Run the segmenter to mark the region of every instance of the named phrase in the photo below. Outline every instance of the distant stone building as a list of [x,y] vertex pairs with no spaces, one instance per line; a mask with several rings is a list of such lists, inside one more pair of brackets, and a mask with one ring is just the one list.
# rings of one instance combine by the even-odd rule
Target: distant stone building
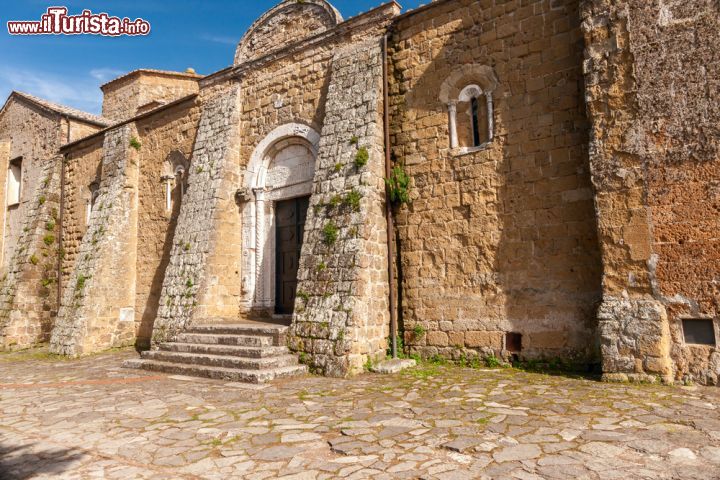
[[[719,16],[717,1],[439,0],[403,14],[394,1],[346,20],[325,0],[284,1],[259,18],[240,40],[232,66],[208,76],[140,69],[105,84],[102,118],[14,91],[0,113],[0,173],[3,190],[0,304],[0,348],[17,349],[48,341],[53,352],[76,356],[127,345],[164,350],[169,343],[177,346],[148,368],[167,369],[194,353],[229,355],[233,350],[210,333],[232,333],[229,326],[253,320],[289,326],[271,333],[276,354],[287,346],[315,370],[334,376],[350,375],[386,355],[394,304],[406,350],[425,356],[560,359],[589,364],[601,362],[606,380],[666,380],[717,384],[720,373],[720,253],[720,98]],[[253,337],[232,344],[239,349],[268,346]],[[281,364],[263,360],[266,350],[248,351],[262,367]],[[234,362],[206,356],[206,365],[233,366]]]

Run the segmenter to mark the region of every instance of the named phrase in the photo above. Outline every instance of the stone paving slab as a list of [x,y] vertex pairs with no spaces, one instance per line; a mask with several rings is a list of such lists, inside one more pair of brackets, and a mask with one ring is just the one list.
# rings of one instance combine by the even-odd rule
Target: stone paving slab
[[136,355],[130,352],[119,352],[73,361],[48,358],[42,354],[0,354],[0,479],[135,479],[285,478],[290,479],[470,479],[720,479],[720,390],[712,388],[603,384],[591,380],[500,370],[421,365],[397,375],[366,374],[347,381],[309,376],[278,381],[258,389],[232,383],[121,369],[121,362]]

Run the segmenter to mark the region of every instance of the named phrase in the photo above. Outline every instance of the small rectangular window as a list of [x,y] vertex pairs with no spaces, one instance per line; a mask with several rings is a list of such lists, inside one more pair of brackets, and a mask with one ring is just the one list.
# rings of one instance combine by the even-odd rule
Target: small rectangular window
[[716,346],[716,341],[714,329],[714,324],[712,319],[682,319],[682,325],[685,344],[708,345]]
[[12,206],[20,203],[22,184],[22,157],[19,157],[10,161],[7,180],[7,205]]

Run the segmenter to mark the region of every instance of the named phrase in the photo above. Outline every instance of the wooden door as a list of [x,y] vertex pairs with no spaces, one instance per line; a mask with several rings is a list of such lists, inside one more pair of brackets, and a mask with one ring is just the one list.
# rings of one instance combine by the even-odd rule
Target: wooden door
[[298,266],[303,238],[304,226],[310,197],[301,197],[285,201],[277,202],[275,206],[276,239],[275,314],[293,314],[294,306],[297,288],[297,278]]

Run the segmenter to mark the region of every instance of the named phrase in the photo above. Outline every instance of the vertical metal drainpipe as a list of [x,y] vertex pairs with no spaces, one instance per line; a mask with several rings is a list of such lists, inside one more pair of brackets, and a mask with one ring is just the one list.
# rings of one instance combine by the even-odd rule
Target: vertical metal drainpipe
[[[386,209],[388,256],[389,301],[391,323],[390,326],[392,358],[397,358],[397,337],[398,331],[396,297],[397,299],[395,265],[394,225],[392,206],[390,198],[390,187],[386,185]],[[388,33],[383,36],[382,50],[383,64],[383,105],[384,127],[385,173],[386,178],[390,178],[392,173],[390,147],[389,105],[388,94],[389,87],[388,76]]]

